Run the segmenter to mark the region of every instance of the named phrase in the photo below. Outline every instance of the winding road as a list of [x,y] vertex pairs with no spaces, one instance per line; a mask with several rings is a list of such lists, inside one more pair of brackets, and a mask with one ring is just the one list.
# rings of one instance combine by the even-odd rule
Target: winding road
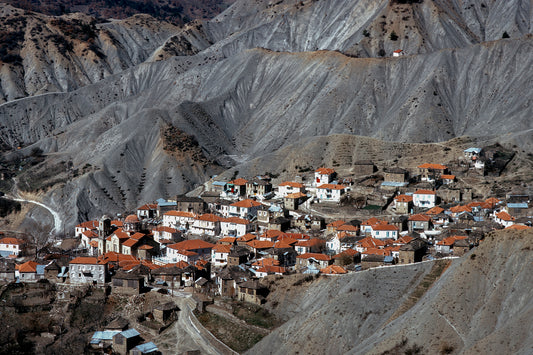
[[50,236],[53,236],[62,231],[63,224],[63,220],[58,212],[46,205],[41,202],[33,200],[24,199],[18,192],[17,183],[19,182],[14,178],[14,185],[12,189],[12,194],[4,194],[3,198],[19,202],[31,203],[39,206],[47,210],[52,216],[54,221],[54,225],[50,232]]

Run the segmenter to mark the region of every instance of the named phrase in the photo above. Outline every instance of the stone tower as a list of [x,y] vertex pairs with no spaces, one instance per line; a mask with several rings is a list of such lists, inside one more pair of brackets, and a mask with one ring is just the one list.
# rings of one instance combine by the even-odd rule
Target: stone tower
[[111,233],[111,220],[108,216],[104,215],[105,216],[102,216],[99,222],[98,233],[98,255],[102,255],[106,253],[106,239]]

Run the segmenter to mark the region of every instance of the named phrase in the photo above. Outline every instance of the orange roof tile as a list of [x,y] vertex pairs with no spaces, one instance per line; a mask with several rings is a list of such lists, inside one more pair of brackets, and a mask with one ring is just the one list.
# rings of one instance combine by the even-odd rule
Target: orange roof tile
[[323,168],[319,168],[314,172],[324,175],[330,175],[336,172],[335,171],[335,170],[330,168],[326,168],[322,167]]
[[145,245],[141,246],[137,249],[142,250],[149,250],[153,249],[153,246],[148,245]]
[[368,248],[361,254],[372,255],[377,255],[390,256],[390,252],[389,250],[374,248]]
[[516,219],[510,215],[510,214],[504,211],[501,212],[497,213],[496,216],[498,218],[505,221],[513,221]]
[[335,275],[336,274],[346,274],[347,272],[343,267],[336,265],[331,265],[327,267],[320,270],[320,273],[327,274]]
[[346,188],[346,187],[342,185],[332,184],[323,184],[319,186],[318,185],[317,189],[325,189],[338,190],[342,190]]
[[327,261],[331,260],[331,256],[319,253],[303,253],[305,254],[298,255],[297,258],[304,259],[314,258],[314,259],[323,261]]
[[251,199],[246,199],[244,200],[238,201],[230,205],[231,206],[243,208],[249,208],[261,206],[261,203]]
[[99,225],[99,222],[96,220],[92,220],[94,221],[90,221],[82,222],[82,223],[77,225],[76,227],[78,228],[93,229],[97,229]]
[[408,195],[402,194],[397,196],[394,199],[398,202],[411,202],[413,201],[413,197]]
[[221,222],[232,223],[236,224],[247,225],[251,223],[247,220],[242,218],[234,217],[227,217],[229,218],[222,219]]
[[280,264],[279,260],[277,260],[273,258],[262,258],[253,263],[252,266],[279,266]]
[[177,250],[187,250],[208,249],[213,248],[215,245],[202,240],[197,239],[193,239],[191,240],[187,240],[170,245],[167,247]]
[[28,261],[24,263],[19,265],[16,265],[16,269],[20,272],[27,273],[32,273],[36,272],[36,269],[39,264],[40,266],[40,264],[34,261]]
[[244,235],[238,238],[237,237],[237,241],[242,242],[247,242],[253,240],[257,238],[257,236],[250,233],[248,233]]
[[245,243],[248,245],[253,248],[258,249],[265,249],[270,248],[274,246],[274,243],[270,241],[264,241],[256,240],[252,240],[252,241]]
[[69,264],[90,264],[92,265],[101,264],[96,257],[78,257],[72,260],[71,260]]
[[450,208],[449,210],[453,213],[470,212],[472,212],[472,210],[471,208],[467,206],[463,206],[459,205],[460,206],[455,206]]
[[531,228],[531,227],[525,225],[515,224],[510,226],[509,226],[504,229],[520,230],[523,230]]
[[163,214],[165,216],[183,217],[190,218],[196,218],[196,214],[195,214],[191,212],[178,211],[172,210],[173,211],[169,211]]
[[220,253],[230,253],[231,251],[231,245],[220,244],[216,244],[212,249],[212,251]]
[[379,224],[372,226],[372,229],[376,231],[398,231],[399,229],[395,225],[383,224]]
[[233,237],[228,237],[230,236],[226,237],[225,237],[218,240],[218,243],[233,243],[231,244],[235,243],[235,242],[237,238]]
[[357,242],[357,244],[361,246],[363,248],[368,248],[383,247],[386,245],[384,241],[381,240],[376,238],[367,237]]
[[441,174],[441,179],[455,180],[455,175],[449,175],[443,174],[442,176]]
[[257,269],[257,272],[263,272],[268,274],[273,273],[279,273],[283,274],[286,273],[286,269],[285,267],[270,265],[266,265],[268,266],[259,267],[261,268]]
[[438,206],[436,206],[432,208],[425,212],[425,214],[430,215],[437,215],[443,212],[444,210],[444,209]]
[[321,244],[325,244],[325,241],[321,239],[317,238],[313,238],[308,240],[302,241],[298,241],[296,245],[299,246],[305,247],[309,247],[320,246]]
[[136,209],[138,210],[152,210],[157,209],[158,205],[159,204],[146,204],[138,208]]
[[229,184],[238,185],[236,186],[241,186],[246,185],[246,184],[248,181],[242,178],[238,178],[238,179],[233,180],[229,182]]
[[174,233],[178,233],[178,230],[174,228],[170,227],[162,226],[158,226],[158,227],[153,230],[153,231],[158,232]]
[[5,238],[0,239],[0,244],[18,245],[20,245],[24,244],[24,241],[21,240],[16,238],[5,237]]
[[441,170],[445,170],[448,168],[445,166],[440,164],[436,164],[426,163],[419,166],[417,167],[419,168],[426,169]]
[[500,200],[494,197],[491,197],[487,199],[486,198],[485,202],[491,204],[489,205],[493,206],[501,202]]
[[410,236],[406,235],[407,236],[404,236],[395,241],[396,244],[406,244],[413,240],[414,238]]
[[333,258],[337,258],[345,256],[353,256],[359,254],[359,252],[355,250],[350,248],[337,254],[333,256]]
[[427,222],[431,220],[431,219],[429,216],[421,214],[417,214],[410,216],[408,220],[411,221],[416,221]]
[[122,243],[122,245],[128,247],[133,247],[137,242],[138,244],[138,240],[133,238],[131,238]]
[[422,189],[420,190],[419,190],[415,192],[414,193],[414,194],[421,195],[434,195],[437,193],[433,192],[435,191]]
[[296,193],[287,194],[285,198],[294,199],[302,198],[308,196],[304,193],[300,192],[296,192]]
[[197,220],[212,222],[219,222],[224,218],[215,215],[213,214],[204,214],[198,217],[197,216]]
[[369,226],[371,226],[379,224],[388,224],[388,222],[386,221],[380,220],[375,217],[372,217],[362,223],[362,225]]
[[356,232],[360,229],[359,228],[350,224],[345,224],[343,225],[338,227],[337,230],[338,231]]
[[438,245],[451,246],[457,240],[467,239],[469,237],[465,236],[451,236],[446,238],[445,238],[442,240],[437,242],[436,244]]

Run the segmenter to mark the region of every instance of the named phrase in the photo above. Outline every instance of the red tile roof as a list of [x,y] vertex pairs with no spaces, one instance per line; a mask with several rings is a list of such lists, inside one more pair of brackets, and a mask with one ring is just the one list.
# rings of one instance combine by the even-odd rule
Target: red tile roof
[[236,224],[247,225],[251,223],[247,220],[242,218],[234,217],[227,217],[229,218],[222,219],[221,222],[232,223]]
[[327,267],[320,270],[320,273],[327,274],[335,275],[336,274],[346,274],[347,272],[343,267],[336,265],[331,265]]
[[453,245],[456,240],[468,239],[467,238],[469,237],[465,236],[451,236],[446,238],[445,238],[442,240],[437,242],[436,244],[439,245],[449,246]]
[[99,222],[96,220],[92,220],[94,221],[90,221],[82,222],[82,223],[77,225],[76,227],[78,228],[93,229],[97,229],[99,225]]
[[90,264],[92,265],[101,264],[96,257],[78,257],[72,260],[71,260],[69,264]]
[[342,185],[332,184],[323,184],[319,186],[318,185],[317,189],[325,189],[338,190],[342,190],[346,188],[346,187]]
[[444,210],[444,209],[438,206],[436,206],[432,208],[425,212],[425,214],[430,215],[437,215],[443,212]]
[[434,195],[437,193],[433,192],[435,191],[422,189],[420,190],[419,190],[415,192],[414,193],[414,194],[421,195]]
[[21,240],[16,238],[5,237],[5,238],[0,239],[0,244],[18,245],[20,245],[24,244],[24,241]]
[[342,225],[346,224],[346,222],[342,220],[337,220],[332,222],[327,225],[328,228],[337,228]]
[[197,216],[197,220],[212,222],[219,222],[224,218],[215,215],[213,214],[204,214],[198,217]]
[[279,266],[280,264],[279,260],[277,260],[273,258],[262,258],[253,263],[252,266]]
[[413,197],[408,195],[402,194],[397,196],[394,199],[398,202],[411,202],[413,201]]
[[323,167],[316,170],[314,171],[317,173],[324,175],[330,175],[336,172],[334,171],[336,170],[329,168],[325,168]]
[[496,214],[496,217],[502,220],[510,222],[515,220],[515,218],[513,217],[508,213],[504,211],[503,211]]
[[248,181],[242,178],[238,178],[238,179],[233,180],[229,182],[229,184],[238,185],[236,186],[241,186],[246,185],[246,184]]
[[182,217],[192,218],[196,218],[196,214],[195,214],[191,212],[177,211],[174,210],[164,213],[164,217],[165,215],[169,216]]
[[261,268],[257,269],[257,272],[261,272],[269,274],[274,273],[279,273],[283,274],[287,272],[285,267],[270,265],[266,265],[268,266],[259,267]]
[[531,228],[531,227],[525,225],[515,224],[510,226],[509,226],[504,229],[520,230],[523,230]]
[[442,170],[446,170],[447,168],[445,165],[437,164],[426,163],[419,166],[418,167],[418,168],[427,169]]
[[261,203],[251,199],[246,199],[244,200],[238,201],[230,205],[231,206],[243,208],[249,208],[261,206]]
[[314,259],[323,261],[327,261],[331,260],[331,257],[327,255],[319,253],[303,253],[305,254],[298,255],[297,258],[304,259],[314,258]]
[[376,231],[398,231],[399,229],[395,225],[383,224],[379,224],[372,226],[372,229]]
[[237,239],[238,242],[247,242],[256,239],[257,237],[256,235],[249,233],[246,234],[238,238]]
[[16,269],[20,272],[27,273],[32,273],[36,272],[36,267],[41,264],[34,261],[28,261],[24,263],[19,265],[16,265]]
[[411,216],[410,216],[408,220],[411,221],[417,221],[428,222],[432,219],[429,216],[421,214],[416,214]]
[[264,241],[256,240],[252,240],[252,241],[245,243],[248,245],[253,248],[258,249],[265,249],[270,248],[274,246],[274,243],[270,241]]
[[138,210],[153,210],[157,209],[158,205],[159,204],[146,204],[138,208],[136,209]]
[[216,244],[212,249],[212,251],[220,253],[230,253],[231,249],[231,245],[221,244]]
[[296,193],[287,194],[285,198],[294,199],[306,197],[308,196],[304,193],[300,192],[296,192]]
[[177,250],[189,250],[206,249],[210,249],[214,247],[215,245],[205,241],[197,239],[193,239],[191,240],[187,240],[170,245],[167,247]]

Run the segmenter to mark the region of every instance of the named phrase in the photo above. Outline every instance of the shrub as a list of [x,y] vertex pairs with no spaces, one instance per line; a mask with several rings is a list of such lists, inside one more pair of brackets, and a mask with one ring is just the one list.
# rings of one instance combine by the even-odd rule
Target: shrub
[[393,41],[396,41],[398,39],[398,35],[394,32],[396,31],[392,31],[389,38]]

